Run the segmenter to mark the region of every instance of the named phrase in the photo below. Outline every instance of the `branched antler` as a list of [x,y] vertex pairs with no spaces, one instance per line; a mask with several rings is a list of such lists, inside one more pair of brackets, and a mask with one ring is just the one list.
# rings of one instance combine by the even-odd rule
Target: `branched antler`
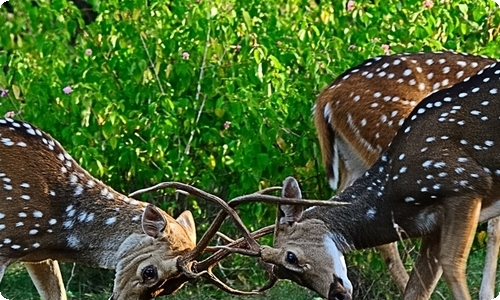
[[[256,241],[259,237],[273,232],[274,224],[251,233],[249,231],[239,216],[234,209],[239,205],[254,202],[260,202],[278,204],[298,204],[306,206],[321,206],[344,205],[349,203],[319,200],[308,200],[302,199],[271,196],[264,194],[281,189],[281,187],[270,187],[254,193],[237,197],[227,202],[218,197],[187,184],[176,182],[163,182],[152,187],[139,190],[128,195],[132,197],[140,194],[165,188],[175,188],[182,192],[210,201],[219,205],[221,209],[214,220],[193,250],[178,258],[177,266],[183,275],[174,279],[178,281],[187,280],[199,277],[203,277],[207,279],[215,285],[228,293],[242,295],[257,294],[272,287],[277,280],[272,271],[272,265],[265,263],[264,265],[269,276],[269,282],[263,287],[254,291],[243,291],[232,288],[224,283],[212,273],[213,267],[224,258],[233,253],[238,253],[243,255],[260,257],[261,247]],[[231,242],[225,246],[211,247],[208,246],[213,237],[217,234],[218,230],[228,215],[235,223],[237,227],[242,233],[242,238]],[[203,251],[216,252],[201,262],[195,260]],[[160,295],[165,295],[169,292],[161,292]],[[163,285],[168,284],[169,279]]]

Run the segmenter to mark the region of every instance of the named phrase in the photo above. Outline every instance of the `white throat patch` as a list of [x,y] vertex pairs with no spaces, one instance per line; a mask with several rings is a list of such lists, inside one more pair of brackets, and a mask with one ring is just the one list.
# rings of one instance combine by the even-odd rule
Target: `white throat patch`
[[338,248],[334,242],[332,236],[328,233],[324,238],[325,247],[332,258],[334,270],[334,275],[339,278],[342,279],[343,285],[346,290],[349,294],[352,294],[353,290],[352,284],[348,278],[347,273],[347,269],[344,256],[342,252]]

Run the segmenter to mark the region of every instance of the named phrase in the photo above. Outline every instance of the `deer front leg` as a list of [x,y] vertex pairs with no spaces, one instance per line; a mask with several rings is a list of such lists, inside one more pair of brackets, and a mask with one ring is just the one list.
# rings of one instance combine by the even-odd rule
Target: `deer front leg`
[[420,300],[429,299],[431,294],[435,287],[442,273],[441,265],[438,256],[440,252],[440,233],[429,236],[422,237],[421,247],[405,291],[404,300]]
[[39,294],[43,300],[67,300],[66,293],[61,274],[59,266],[57,261],[49,259],[43,261],[34,263],[28,262],[23,263],[28,271],[29,274]]
[[404,291],[408,282],[409,278],[398,251],[397,243],[392,243],[390,244],[382,245],[377,247],[388,269],[391,274],[397,285],[399,290],[402,292]]
[[444,278],[450,288],[455,299],[471,300],[466,281],[466,262],[473,242],[481,208],[481,198],[473,198],[465,196],[466,197],[447,199],[444,212],[445,216],[441,231],[441,248],[440,255]]
[[483,274],[482,282],[479,295],[480,300],[489,300],[494,298],[495,282],[497,266],[499,252],[500,242],[500,217],[497,217],[488,221],[488,227],[487,231],[488,235],[485,264]]

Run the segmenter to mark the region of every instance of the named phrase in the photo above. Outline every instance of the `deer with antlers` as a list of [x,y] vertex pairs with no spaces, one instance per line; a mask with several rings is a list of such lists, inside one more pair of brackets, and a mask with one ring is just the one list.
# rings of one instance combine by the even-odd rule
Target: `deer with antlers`
[[[260,291],[247,292],[231,288],[214,276],[211,270],[220,260],[233,252],[226,249],[212,249],[215,253],[203,261],[195,261],[206,248],[228,214],[239,224],[245,238],[230,242],[230,247],[260,247],[254,239],[273,231],[270,227],[251,233],[245,228],[235,211],[221,199],[181,183],[171,183],[163,186],[177,187],[189,193],[220,205],[222,210],[218,217],[196,246],[195,222],[190,212],[186,210],[176,219],[154,206],[119,193],[90,175],[50,136],[28,123],[7,118],[0,121],[0,282],[8,265],[18,261],[23,262],[43,300],[63,300],[67,299],[62,279],[57,261],[72,262],[103,268],[116,269],[112,300],[145,300],[172,293],[194,278],[203,277],[226,292],[242,295],[254,294]],[[297,203],[292,200],[277,198],[276,201],[284,203]],[[324,205],[324,201],[313,201],[308,205]],[[271,283],[260,290],[269,288],[275,278],[271,276]],[[260,198],[259,192],[247,198]]]
[[[496,61],[489,58],[451,52],[436,52],[434,53],[421,53],[401,54],[370,59],[345,72],[319,95],[314,108],[314,119],[323,158],[323,162],[331,188],[341,191],[350,185],[372,165],[387,148],[399,128],[415,106],[431,93],[450,87]],[[493,298],[500,234],[499,219],[489,221],[488,232],[488,247],[481,289],[480,298],[488,300]],[[408,275],[399,256],[396,243],[377,247],[400,290],[404,292],[408,279]]]
[[196,235],[193,217],[188,210],[175,219],[156,207],[120,194],[90,175],[76,163],[57,141],[28,123],[7,118],[0,121],[0,281],[8,265],[18,261],[23,262],[43,299],[67,299],[57,261],[74,262],[104,268],[116,268],[115,288],[121,291],[116,299],[143,299],[144,295],[155,294],[155,286],[162,274],[158,274],[158,264],[166,264],[174,258],[187,252],[195,247]]
[[[279,205],[275,234],[274,247],[262,247],[260,254],[264,261],[275,265],[275,274],[295,281],[333,299],[350,299],[345,293],[350,291],[351,285],[345,274],[344,254],[355,249],[374,247],[407,238],[422,238],[421,248],[405,291],[404,299],[428,299],[442,273],[455,299],[471,299],[465,277],[466,263],[478,222],[483,222],[500,215],[500,135],[497,130],[500,123],[500,66],[494,63],[483,70],[448,89],[442,90],[432,94],[418,104],[405,120],[387,150],[366,172],[332,200],[350,203],[346,205],[324,208],[314,207],[304,210],[301,205]],[[285,187],[295,199],[301,195],[295,180],[287,180],[293,182]]]

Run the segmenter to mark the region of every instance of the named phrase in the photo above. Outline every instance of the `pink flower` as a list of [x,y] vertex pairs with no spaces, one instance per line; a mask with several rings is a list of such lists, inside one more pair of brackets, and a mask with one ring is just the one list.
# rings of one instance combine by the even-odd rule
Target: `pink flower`
[[240,46],[239,44],[235,46],[235,50],[237,51],[241,50],[241,44]]
[[5,89],[1,89],[0,96],[1,97],[3,98],[7,96],[9,92],[9,90]]
[[223,125],[224,130],[230,129],[229,128],[231,124],[231,122],[229,121],[225,121],[225,123]]
[[384,44],[380,47],[383,49],[385,55],[390,55],[390,45],[386,44]]
[[73,92],[73,88],[72,90],[71,86],[67,85],[69,86],[67,86],[63,88],[63,91],[65,94],[69,94]]
[[4,116],[6,118],[13,118],[15,115],[16,114],[12,111],[7,112]]
[[92,49],[88,48],[85,50],[85,54],[88,56],[91,56],[92,54]]
[[282,42],[281,41],[277,41],[277,43],[276,43],[279,48],[282,44]]
[[434,5],[434,3],[430,0],[425,0],[423,3],[424,7],[428,9],[432,8]]
[[351,12],[352,11],[354,10],[355,6],[355,1],[351,0],[349,0],[347,3],[346,7],[347,11]]
[[189,59],[190,55],[188,52],[183,52],[182,54],[182,58],[185,59]]

